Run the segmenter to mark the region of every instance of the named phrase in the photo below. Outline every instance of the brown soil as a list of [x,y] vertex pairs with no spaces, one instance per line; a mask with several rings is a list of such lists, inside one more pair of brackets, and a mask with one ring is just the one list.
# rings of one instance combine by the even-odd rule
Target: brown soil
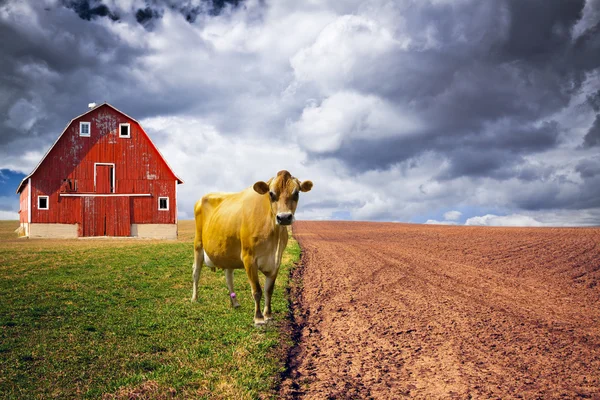
[[591,398],[600,399],[600,228],[510,228],[458,227],[381,223],[329,222],[296,222],[293,234],[302,246],[301,279],[292,291],[296,346],[292,350],[289,362],[290,369],[281,386],[280,396],[284,398],[474,398]]

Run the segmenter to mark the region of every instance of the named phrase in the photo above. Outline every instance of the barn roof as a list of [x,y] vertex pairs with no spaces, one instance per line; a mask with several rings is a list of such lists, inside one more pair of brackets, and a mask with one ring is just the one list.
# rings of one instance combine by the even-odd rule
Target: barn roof
[[56,145],[67,130],[70,125],[77,119],[80,118],[102,106],[107,106],[130,119],[139,124],[142,129],[141,130],[148,140],[152,147],[156,150],[158,154],[165,163],[167,167],[176,178],[178,183],[182,184],[183,182],[175,173],[159,150],[147,134],[140,123],[135,119],[124,113],[108,103],[105,102],[101,104],[78,116],[74,118],[68,123],[63,131],[42,158],[33,171],[22,180],[17,189],[16,194],[20,193],[23,189],[27,180],[34,174],[41,165],[45,159],[51,151]]

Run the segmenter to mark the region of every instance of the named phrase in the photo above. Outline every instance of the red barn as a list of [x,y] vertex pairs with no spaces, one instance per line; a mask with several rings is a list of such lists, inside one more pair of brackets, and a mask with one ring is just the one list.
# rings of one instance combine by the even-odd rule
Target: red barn
[[177,238],[177,185],[183,183],[175,174],[141,126],[137,121],[108,104],[104,103],[77,117],[71,121],[31,174],[22,181],[17,190],[20,195],[20,219],[23,235],[34,237],[130,236],[152,238]]

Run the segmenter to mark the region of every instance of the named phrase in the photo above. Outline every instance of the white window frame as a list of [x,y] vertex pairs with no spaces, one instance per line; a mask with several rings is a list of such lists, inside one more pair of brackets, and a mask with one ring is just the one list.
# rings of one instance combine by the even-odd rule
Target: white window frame
[[[37,203],[38,209],[39,210],[49,210],[49,196],[38,195],[40,196],[37,197],[38,201]],[[46,207],[44,208],[40,206],[40,200],[44,198],[45,200],[46,198]]]
[[[80,137],[90,137],[91,135],[91,123],[89,122],[82,122],[84,121],[80,122],[80,128],[79,133]],[[88,130],[87,134],[83,133],[82,128],[84,127],[82,126],[87,126]]]
[[[159,197],[158,198],[158,210],[161,211],[169,211],[169,197],[163,196]],[[166,199],[166,208],[162,208],[160,207],[160,203],[162,199]]]
[[[131,128],[130,123],[120,123],[119,126],[118,137],[121,138],[131,138]],[[127,126],[128,135],[121,135],[121,127],[123,126]]]

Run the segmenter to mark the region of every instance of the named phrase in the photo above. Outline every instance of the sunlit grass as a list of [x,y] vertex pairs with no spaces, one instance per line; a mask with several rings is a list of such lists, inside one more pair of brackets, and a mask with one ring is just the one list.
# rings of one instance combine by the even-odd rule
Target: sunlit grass
[[245,398],[274,397],[273,388],[283,367],[282,353],[278,346],[285,338],[278,329],[287,314],[287,302],[284,295],[291,264],[299,258],[299,248],[293,240],[288,246],[273,298],[274,323],[258,330],[253,324],[253,301],[244,271],[236,271],[235,278],[240,308],[231,310],[223,273],[204,268],[200,279],[198,303],[190,303],[193,227],[193,221],[181,221],[179,241],[126,240],[41,240],[17,239],[14,233],[17,223],[2,221],[0,225],[0,381],[0,398],[127,398],[136,393],[143,393],[150,398]]

